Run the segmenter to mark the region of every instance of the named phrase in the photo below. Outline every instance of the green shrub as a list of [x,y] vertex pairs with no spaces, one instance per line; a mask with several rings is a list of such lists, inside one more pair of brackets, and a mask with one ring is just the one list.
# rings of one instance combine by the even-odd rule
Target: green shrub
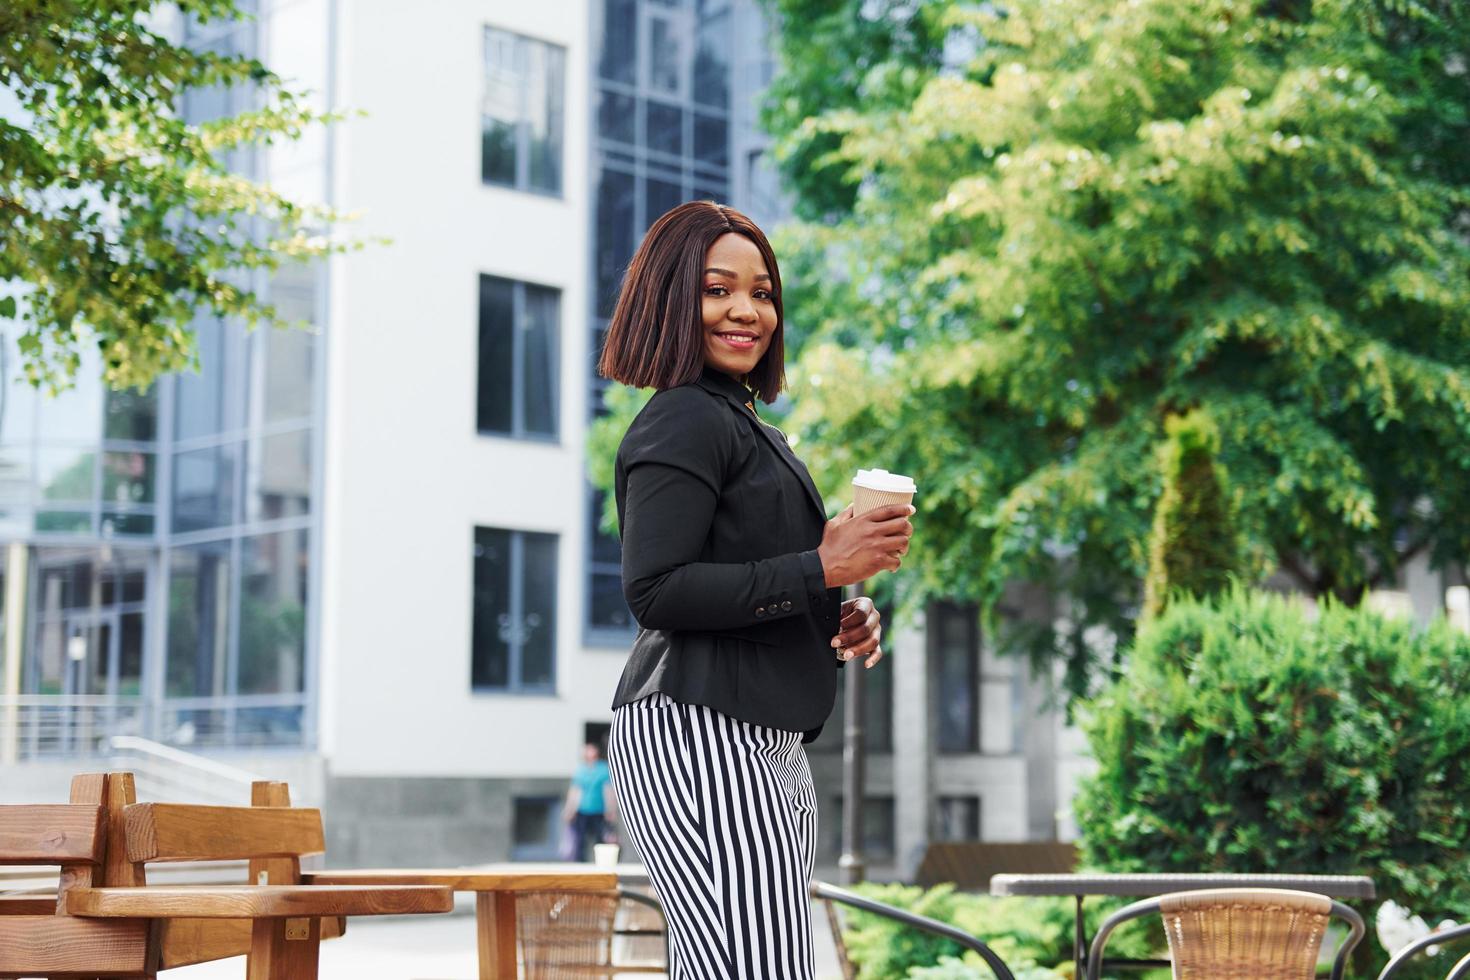
[[[1234,589],[1212,602],[1181,600],[1141,628],[1123,674],[1084,710],[1084,727],[1099,768],[1081,787],[1077,808],[1085,863],[1110,870],[1164,872],[1210,871],[1363,874],[1373,877],[1380,899],[1393,899],[1428,919],[1463,918],[1470,909],[1470,640],[1440,623],[1426,630],[1364,610],[1327,602],[1315,618],[1286,598]],[[1370,932],[1367,955],[1383,959]]]
[[[1073,975],[1071,962],[1075,906],[1070,898],[1001,898],[958,892],[949,884],[927,889],[896,884],[866,884],[855,889],[863,894],[900,908],[950,924],[988,943],[1022,980],[1042,980]],[[930,980],[967,980],[992,976],[977,954],[965,952],[957,944],[870,913],[851,911],[844,937],[850,958],[858,967],[861,980],[902,980],[909,977]],[[1145,956],[1162,946],[1162,933],[1150,933],[1149,924],[1123,926],[1109,948],[1115,955]],[[1106,903],[1093,899],[1086,906],[1086,922],[1091,936],[1106,916],[1123,902]]]

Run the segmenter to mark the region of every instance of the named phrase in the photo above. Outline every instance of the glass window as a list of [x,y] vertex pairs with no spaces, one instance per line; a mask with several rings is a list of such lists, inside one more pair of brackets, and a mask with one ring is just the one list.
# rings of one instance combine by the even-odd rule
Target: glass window
[[75,510],[48,510],[39,510],[35,513],[33,526],[36,532],[59,534],[87,534],[93,532],[93,524],[90,512]]
[[515,289],[515,283],[510,280],[481,274],[479,297],[479,358],[477,412],[477,427],[482,432],[513,433],[513,421]]
[[245,474],[245,521],[252,522],[302,516],[310,512],[312,473],[312,430],[299,430],[260,437],[252,443],[248,467]]
[[683,94],[686,76],[687,44],[688,30],[682,22],[683,18],[675,18],[651,13],[649,20],[650,33],[648,67],[648,85],[652,90],[674,96]]
[[694,153],[696,161],[701,164],[713,168],[727,168],[729,164],[729,128],[726,118],[696,114],[694,125]]
[[77,376],[81,382],[53,397],[44,395],[37,399],[38,438],[41,443],[93,445],[100,441],[102,433],[104,394],[105,388],[101,383],[87,383],[87,379],[99,377],[101,369],[100,359],[94,350],[84,348]]
[[594,569],[590,576],[590,625],[595,629],[631,634],[635,628],[636,624],[624,597],[620,572]]
[[561,193],[565,55],[564,48],[487,26],[485,33],[484,88],[482,98],[482,181],[511,187]]
[[104,453],[102,459],[102,497],[104,504],[120,505],[152,503],[154,499],[154,479],[155,457],[152,452],[130,451],[110,451]]
[[556,438],[558,431],[558,379],[559,291],[482,274],[480,278],[479,369],[477,404],[477,427],[480,432],[518,437],[537,436]]
[[105,394],[104,438],[111,440],[138,441],[153,441],[157,434],[157,400],[155,387],[142,392],[132,389],[117,391],[108,390]]
[[595,275],[597,314],[604,317],[611,316],[623,275],[635,249],[635,201],[633,176],[617,170],[603,169],[599,177],[596,208]]
[[980,841],[980,798],[972,796],[942,796],[938,798],[934,817],[935,823],[935,839],[939,841]]
[[[312,417],[315,388],[316,337],[310,329],[284,328],[257,331],[252,339],[260,350],[254,361],[255,369],[264,375],[255,388],[263,401],[262,419],[267,423],[306,421]],[[312,316],[315,297],[315,272],[310,272],[303,278],[277,276],[270,295],[282,315],[294,319]]]
[[103,535],[113,534],[124,535],[150,535],[154,533],[156,523],[154,514],[144,511],[117,511],[110,509],[104,509],[102,516]]
[[141,685],[144,651],[144,614],[140,612],[131,612],[119,616],[119,638],[117,679],[113,689],[116,694],[125,697],[137,697],[141,692]]
[[523,314],[520,327],[522,353],[521,388],[523,399],[523,424],[526,432],[555,437],[558,431],[557,393],[558,381],[559,292],[553,289],[528,285],[524,287]]
[[600,91],[597,113],[598,125],[598,134],[602,139],[631,144],[635,143],[635,114],[637,110],[637,101],[633,96],[607,91]]
[[40,500],[44,501],[85,503],[91,501],[96,495],[96,473],[97,453],[90,449],[43,448],[37,454],[36,472]]
[[628,607],[622,591],[620,542],[615,534],[604,533],[599,527],[606,494],[589,485],[588,528],[589,540],[588,625],[591,629],[616,634],[620,643],[635,629],[636,623]]
[[699,17],[693,68],[693,97],[696,102],[725,109],[730,105],[730,60],[728,54],[732,40],[730,14],[728,8],[716,14],[703,14]]
[[636,0],[603,0],[602,48],[599,63],[599,76],[605,79],[630,84],[635,83],[637,59],[637,31],[638,21]]
[[212,320],[201,319],[194,322],[199,368],[198,372],[184,371],[176,376],[175,419],[175,437],[180,440],[214,435],[238,429],[243,425],[243,393],[244,375],[243,334],[241,328]]
[[478,527],[475,532],[474,558],[471,687],[478,690],[551,691],[554,685],[557,560],[557,535]]
[[935,692],[938,714],[938,751],[945,753],[978,752],[979,718],[979,656],[978,613],[973,605],[942,602],[934,604],[930,613],[930,634],[935,644],[932,661],[936,672]]
[[564,116],[564,49],[555,45],[530,43],[528,47],[529,63],[526,116],[529,187],[551,193],[559,193],[562,185],[562,168]]
[[649,149],[673,155],[682,155],[684,151],[683,144],[683,111],[677,106],[649,100],[645,104],[645,144]]
[[226,693],[230,618],[231,574],[230,547],[227,541],[170,550],[170,565],[167,642],[166,692],[169,697],[196,697],[221,696]]
[[650,224],[659,217],[684,201],[681,187],[678,183],[650,178],[645,183],[645,194],[646,206]]
[[174,458],[173,486],[173,530],[177,533],[208,529],[233,523],[236,497],[236,475],[241,444],[232,443],[176,454]]
[[238,692],[242,694],[295,693],[303,690],[306,615],[309,574],[309,533],[304,529],[244,539],[241,552],[241,591],[239,617]]

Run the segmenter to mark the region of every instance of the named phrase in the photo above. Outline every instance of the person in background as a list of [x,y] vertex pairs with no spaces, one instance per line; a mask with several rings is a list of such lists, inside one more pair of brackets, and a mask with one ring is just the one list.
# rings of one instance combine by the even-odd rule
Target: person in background
[[615,815],[614,796],[610,781],[609,768],[598,745],[590,742],[583,747],[583,760],[574,773],[563,812],[564,821],[571,826],[573,844],[573,859],[579,861],[591,861],[592,845],[602,841],[607,827]]

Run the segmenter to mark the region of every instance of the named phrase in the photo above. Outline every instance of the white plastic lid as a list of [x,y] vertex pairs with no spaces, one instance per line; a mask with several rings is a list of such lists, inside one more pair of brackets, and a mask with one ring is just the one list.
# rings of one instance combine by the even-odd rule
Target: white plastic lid
[[867,489],[884,492],[903,493],[913,493],[916,489],[915,483],[911,477],[890,473],[883,469],[859,470],[852,482]]

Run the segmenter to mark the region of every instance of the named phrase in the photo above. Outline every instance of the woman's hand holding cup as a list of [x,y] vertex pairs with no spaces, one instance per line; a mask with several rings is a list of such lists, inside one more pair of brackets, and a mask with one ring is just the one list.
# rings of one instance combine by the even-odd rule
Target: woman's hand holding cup
[[859,470],[853,481],[854,503],[826,525],[818,553],[823,565],[827,588],[863,581],[880,570],[896,571],[901,565],[902,556],[907,553],[914,527],[907,518],[916,512],[910,501],[917,488],[911,478],[879,469]]
[[915,511],[913,505],[904,503],[877,507],[855,516],[851,505],[826,524],[818,553],[822,563],[826,587],[831,588],[863,581],[880,571],[894,571],[900,567],[902,556],[907,553],[914,527],[908,519]]

